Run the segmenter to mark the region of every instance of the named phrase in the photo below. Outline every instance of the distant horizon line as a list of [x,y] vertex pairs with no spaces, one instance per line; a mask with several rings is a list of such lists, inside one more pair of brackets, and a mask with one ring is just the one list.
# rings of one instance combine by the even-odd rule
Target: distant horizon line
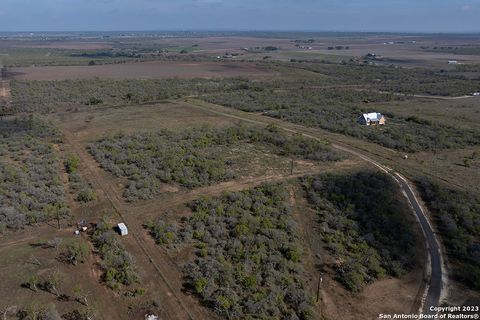
[[290,29],[281,30],[269,29],[190,29],[154,29],[108,30],[104,30],[98,29],[100,30],[7,30],[0,30],[0,34],[15,33],[125,33],[129,32],[134,33],[156,33],[154,32],[164,33],[171,32],[176,33],[189,32],[196,33],[194,32],[204,33],[208,32],[217,33],[227,32],[236,33],[253,33],[257,32],[274,33],[348,33],[371,34],[408,34],[417,35],[422,34],[433,35],[437,34],[468,35],[480,35],[480,31],[398,31],[364,30],[360,31],[356,30],[332,30]]

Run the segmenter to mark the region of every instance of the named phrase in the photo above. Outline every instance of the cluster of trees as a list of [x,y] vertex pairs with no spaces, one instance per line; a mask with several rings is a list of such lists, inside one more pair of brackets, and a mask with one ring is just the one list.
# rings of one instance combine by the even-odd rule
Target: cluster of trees
[[125,191],[125,196],[129,201],[152,198],[158,191],[160,182],[167,183],[175,183],[188,188],[192,188],[232,179],[235,175],[220,153],[211,153],[209,147],[234,145],[241,142],[250,143],[260,143],[271,147],[277,154],[296,156],[307,159],[323,161],[334,161],[340,158],[337,154],[332,151],[327,143],[297,135],[289,136],[284,132],[274,126],[270,126],[262,128],[236,127],[224,128],[216,128],[208,127],[196,128],[177,133],[163,130],[157,133],[139,133],[132,135],[119,134],[96,141],[88,146],[91,153],[103,168],[120,177],[127,177],[130,181]]
[[357,123],[357,117],[368,109],[358,108],[322,106],[310,108],[306,107],[294,108],[270,112],[270,116],[309,126],[317,127],[371,141],[387,147],[408,152],[454,148],[480,144],[480,130],[464,127],[452,126],[417,118],[407,117],[407,118],[390,113],[386,113],[388,124],[384,127],[372,127],[362,126]]
[[335,109],[338,106],[346,106],[351,107],[364,102],[381,102],[402,99],[402,97],[370,90],[360,90],[348,88],[334,87],[322,87],[314,80],[294,81],[287,81],[275,81],[264,83],[250,81],[238,84],[225,92],[213,92],[209,94],[205,94],[202,98],[207,101],[237,108],[244,111],[255,112],[296,108],[303,106],[313,107],[318,106],[330,106]]
[[184,57],[173,50],[168,50],[157,45],[142,45],[116,42],[118,43],[112,43],[114,49],[106,50],[104,49],[94,50],[49,48],[9,47],[4,47],[0,49],[3,64],[7,67],[28,67],[33,65],[38,66],[55,66],[78,65],[86,65],[91,61],[95,61],[95,64],[120,64],[122,63],[163,60],[202,61],[214,61],[214,57],[207,55],[198,53],[189,55]]
[[348,289],[358,293],[366,284],[386,275],[400,276],[413,267],[415,263],[414,248],[417,240],[413,231],[413,223],[407,218],[410,214],[408,206],[402,199],[401,192],[393,180],[384,173],[367,171],[343,175],[324,175],[303,178],[303,185],[307,193],[309,202],[315,207],[323,227],[321,234],[327,248],[337,259],[337,278]]
[[293,63],[289,63],[275,62],[277,65],[294,69],[301,69],[316,73],[320,76],[324,77],[327,83],[342,85],[351,84],[383,91],[394,92],[409,94],[422,94],[444,96],[461,96],[478,90],[478,79],[470,79],[457,73],[451,73],[444,70],[436,70],[424,68],[403,68],[396,66],[387,66],[363,64],[353,61],[349,62],[337,63],[313,63],[309,62]]
[[142,226],[148,230],[150,234],[155,240],[157,244],[171,244],[177,242],[178,239],[177,234],[177,230],[175,225],[166,223],[164,220],[160,219],[157,221],[148,221]]
[[277,82],[269,86],[278,86],[277,88],[271,87],[262,88],[259,83],[245,84],[237,86],[237,90],[226,92],[208,94],[202,97],[206,101],[251,112],[262,112],[269,116],[308,126],[316,127],[376,142],[386,147],[411,152],[449,148],[471,145],[476,145],[480,143],[480,130],[451,126],[414,117],[403,117],[387,112],[388,125],[383,128],[375,128],[358,125],[357,120],[362,113],[371,111],[363,102],[377,102],[388,101],[402,98],[391,94],[386,94],[377,92],[343,88],[319,88],[295,85],[288,82]]
[[93,318],[94,312],[90,308],[74,309],[62,315],[59,312],[54,304],[49,304],[47,305],[33,302],[21,307],[19,307],[14,305],[8,306],[1,311],[3,319],[33,320],[89,320]]
[[[65,285],[66,275],[57,269],[49,272],[31,273],[22,284],[22,287],[27,288],[35,292],[43,291],[54,295],[58,301],[75,301],[83,306],[81,310],[75,308],[72,312],[80,314],[90,314],[93,310],[90,305],[90,292],[81,285],[77,285],[70,292],[65,289]],[[58,252],[60,247],[64,247],[58,259],[63,262],[75,265],[79,262],[83,263],[89,251],[89,247],[86,241],[78,239],[63,246],[62,239],[56,237],[48,241],[34,244],[47,249],[54,249]],[[51,308],[47,309],[44,305],[35,304],[31,304],[21,308],[14,306],[7,306],[4,312],[4,319],[8,311],[20,319],[76,319],[69,317],[61,316],[51,317],[54,314],[50,312]],[[32,254],[31,263],[41,265],[40,261]],[[84,318],[75,318],[79,320]]]
[[97,224],[92,235],[92,240],[94,245],[102,259],[101,266],[103,273],[103,279],[110,289],[119,289],[122,285],[129,286],[138,281],[138,276],[136,272],[133,258],[125,249],[118,239],[118,235],[113,230],[112,226],[104,220],[103,220]]
[[[60,314],[54,304],[44,305],[37,303],[33,302],[22,307],[14,306],[14,305],[6,307],[4,310],[2,310],[3,319],[34,320],[60,320],[65,319]],[[77,320],[81,320],[80,318]]]
[[268,319],[313,319],[314,315],[310,298],[305,289],[305,271],[300,262],[302,258],[302,248],[297,235],[297,228],[288,205],[288,194],[283,185],[267,184],[250,190],[229,193],[217,198],[203,198],[191,203],[192,215],[182,221],[178,231],[161,221],[157,223],[149,223],[151,230],[160,231],[160,239],[159,243],[163,243],[166,232],[176,232],[176,241],[196,246],[196,258],[186,266],[184,271],[186,288],[196,294],[206,306],[210,307],[224,319],[247,319],[251,318]]
[[466,285],[476,290],[480,290],[480,197],[476,194],[465,191],[456,190],[426,178],[419,178],[416,182],[422,198],[433,216],[440,235],[447,250],[448,255],[453,267],[452,269],[454,277]]
[[335,46],[330,46],[326,48],[329,50],[344,50],[342,49],[349,50],[350,48],[350,46],[344,46],[339,45]]
[[428,52],[435,52],[450,53],[462,55],[479,55],[480,53],[480,46],[459,46],[461,47],[455,46],[436,46],[432,47],[426,46],[422,46],[421,49]]
[[463,64],[455,65],[455,70],[461,72],[477,73],[480,72],[480,64],[476,63],[477,64]]
[[142,57],[142,54],[141,54],[135,50],[119,50],[111,49],[109,50],[94,50],[79,52],[74,52],[70,54],[70,56],[75,57],[98,58],[116,58],[120,57],[127,58],[138,58]]
[[189,95],[195,95],[227,89],[236,83],[245,81],[240,79],[231,79],[227,81],[204,79],[166,79],[144,80],[120,80],[97,79],[93,80],[36,81],[11,81],[12,107],[16,112],[35,112],[46,113],[54,111],[59,104],[80,104],[93,106],[106,102],[117,104],[150,102],[182,97]]
[[39,276],[36,274],[32,274],[22,285],[22,286],[30,289],[35,292],[39,290],[51,293],[61,300],[68,300],[69,296],[61,292],[61,286],[64,282],[65,278],[65,274],[61,273],[60,271],[56,270],[45,275]]
[[0,204],[0,231],[5,228],[16,229],[23,228],[25,225],[48,221],[54,219],[59,221],[69,216],[69,210],[64,198],[65,192],[58,173],[59,161],[49,141],[58,139],[58,132],[48,124],[35,117],[31,116],[9,120],[1,120],[0,125]]

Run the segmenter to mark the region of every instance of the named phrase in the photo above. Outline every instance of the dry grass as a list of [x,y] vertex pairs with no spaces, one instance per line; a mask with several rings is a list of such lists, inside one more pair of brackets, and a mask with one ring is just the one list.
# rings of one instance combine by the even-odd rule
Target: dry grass
[[105,135],[109,135],[119,133],[129,133],[141,131],[158,131],[162,129],[177,130],[183,130],[190,127],[196,127],[204,125],[213,125],[221,127],[234,125],[239,122],[204,111],[192,107],[181,103],[171,102],[148,105],[138,105],[118,107],[106,107],[94,109],[88,108],[81,109],[77,112],[68,112],[52,114],[51,117],[58,126],[72,132],[76,138],[84,142],[93,140]]
[[53,80],[106,78],[109,79],[154,79],[171,78],[175,77],[188,79],[193,78],[206,78],[245,77],[268,77],[275,76],[275,74],[263,68],[259,67],[254,63],[228,62],[175,62],[152,61],[145,62],[88,66],[51,66],[29,67],[13,68],[9,70],[15,80]]

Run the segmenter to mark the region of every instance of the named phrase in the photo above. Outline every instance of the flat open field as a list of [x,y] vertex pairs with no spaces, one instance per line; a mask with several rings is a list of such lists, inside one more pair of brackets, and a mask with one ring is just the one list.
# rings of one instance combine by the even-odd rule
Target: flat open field
[[13,79],[20,80],[53,80],[106,78],[111,79],[147,79],[170,78],[174,77],[183,78],[206,78],[247,77],[268,77],[275,76],[275,74],[263,68],[259,67],[254,63],[245,63],[223,62],[216,63],[206,62],[165,62],[156,61],[152,62],[147,62],[103,65],[93,66],[59,66],[31,67],[13,68],[8,71],[13,75]]
[[5,40],[0,42],[0,48],[36,48],[59,49],[88,50],[108,49],[113,47],[108,42],[94,41],[41,41],[33,40],[29,41],[23,40]]
[[75,134],[76,138],[84,142],[87,142],[105,135],[109,135],[121,132],[126,133],[131,133],[141,131],[158,131],[162,129],[177,130],[183,130],[189,127],[198,127],[204,125],[214,125],[220,127],[233,125],[239,122],[194,108],[190,106],[180,103],[163,103],[150,105],[117,107],[98,108],[93,110],[89,107],[86,111],[60,113],[51,115],[55,122]]

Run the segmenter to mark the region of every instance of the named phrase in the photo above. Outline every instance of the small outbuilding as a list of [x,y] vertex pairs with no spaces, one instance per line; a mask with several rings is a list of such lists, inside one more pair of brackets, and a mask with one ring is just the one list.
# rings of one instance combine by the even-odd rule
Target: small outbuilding
[[458,64],[458,61],[457,60],[448,60],[448,64],[456,64],[454,65]]
[[480,92],[472,92],[471,95],[474,96],[480,96]]
[[360,116],[357,121],[361,124],[364,125],[370,126],[371,125],[385,125],[386,121],[386,120],[385,116],[380,113],[374,112],[370,113],[365,113]]
[[119,232],[121,236],[125,236],[128,235],[128,229],[124,222],[117,224],[118,233]]

